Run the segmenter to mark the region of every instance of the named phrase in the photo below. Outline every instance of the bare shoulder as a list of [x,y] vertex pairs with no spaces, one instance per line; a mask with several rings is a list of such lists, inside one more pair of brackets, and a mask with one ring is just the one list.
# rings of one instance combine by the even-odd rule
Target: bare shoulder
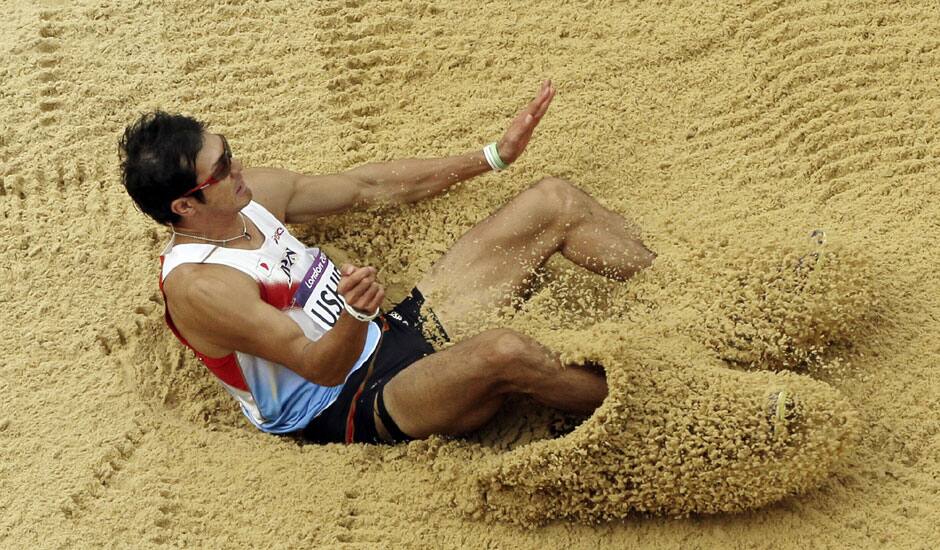
[[316,175],[307,175],[279,168],[253,168],[244,170],[244,177],[252,193],[253,199],[270,211],[283,223],[306,223],[318,217],[340,213],[352,209],[359,209],[365,206],[366,191],[370,186],[366,180],[356,174],[355,170],[332,174]]
[[252,200],[260,204],[283,223],[286,218],[287,208],[293,194],[299,174],[286,170],[268,167],[246,168],[243,173],[246,182],[252,193]]
[[247,297],[258,295],[257,286],[250,278],[234,269],[223,265],[188,263],[177,267],[164,279],[164,291],[169,302],[183,306],[208,299]]
[[257,285],[246,275],[226,266],[207,264],[183,264],[174,269],[164,280],[164,290],[168,309],[175,325],[189,344],[199,351],[211,357],[225,356],[236,349],[234,343],[244,336],[240,331],[246,327],[244,319],[261,301]]
[[227,266],[207,264],[184,264],[174,269],[164,282],[168,310],[177,329],[190,346],[209,357],[225,357],[237,350],[293,369],[302,368],[305,350],[310,343],[300,326],[292,318],[263,300],[257,283],[247,275]]

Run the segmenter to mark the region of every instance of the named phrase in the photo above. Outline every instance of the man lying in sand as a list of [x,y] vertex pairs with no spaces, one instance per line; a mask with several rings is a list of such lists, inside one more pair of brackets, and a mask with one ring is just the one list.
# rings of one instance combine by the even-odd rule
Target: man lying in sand
[[622,281],[651,264],[655,257],[623,217],[603,207],[570,182],[549,176],[537,182],[462,236],[430,270],[404,300],[385,313],[379,307],[385,295],[375,267],[344,265],[338,269],[321,249],[307,247],[291,235],[285,224],[377,205],[410,203],[439,194],[452,185],[491,170],[502,170],[520,157],[556,92],[550,81],[544,82],[536,98],[514,118],[502,139],[479,150],[449,158],[372,163],[337,174],[312,176],[274,168],[248,168],[235,158],[224,135],[210,133],[196,119],[159,112],[146,115],[127,128],[120,143],[124,186],[142,211],[173,230],[173,237],[163,253],[160,285],[166,300],[166,320],[172,331],[219,379],[254,425],[267,433],[296,434],[316,442],[398,442],[440,434],[456,435],[476,430],[492,418],[508,395],[520,394],[565,411],[589,415],[604,399],[608,389],[602,373],[588,367],[561,364],[557,355],[525,335],[506,329],[486,330],[435,354],[424,329],[432,329],[446,339],[447,328],[480,308],[502,307],[525,293],[535,271],[556,251],[585,269]]

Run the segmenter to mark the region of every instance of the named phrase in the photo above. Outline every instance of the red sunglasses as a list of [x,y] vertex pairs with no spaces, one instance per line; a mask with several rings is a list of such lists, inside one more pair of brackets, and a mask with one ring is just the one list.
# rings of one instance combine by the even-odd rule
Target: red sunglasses
[[218,167],[212,175],[203,182],[198,184],[192,189],[181,195],[184,197],[192,195],[194,193],[224,180],[230,175],[231,169],[231,163],[233,156],[228,143],[224,135],[219,134],[223,144],[223,154],[216,163]]

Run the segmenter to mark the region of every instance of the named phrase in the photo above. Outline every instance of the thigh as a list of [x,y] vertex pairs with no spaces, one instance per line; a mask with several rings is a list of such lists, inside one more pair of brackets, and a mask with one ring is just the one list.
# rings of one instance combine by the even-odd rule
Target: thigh
[[447,349],[422,358],[397,374],[385,385],[383,397],[389,414],[402,431],[414,438],[424,438],[432,434],[455,435],[475,430],[487,422],[496,412],[504,399],[499,380],[493,374],[487,362],[487,350],[492,344],[492,340],[486,332],[456,344]]
[[542,193],[535,186],[521,193],[493,214],[469,230],[431,268],[417,286],[427,299],[434,312],[449,332],[457,321],[470,318],[475,310],[504,307],[527,290],[538,269],[562,244],[563,233],[555,224],[555,205],[547,204]]
[[434,353],[434,348],[423,336],[420,326],[420,311],[414,302],[420,297],[412,297],[395,306],[382,321],[383,329],[381,342],[373,358],[350,376],[334,403],[311,421],[304,431],[304,437],[309,440],[323,443],[344,441],[346,433],[348,416],[354,404],[355,441],[375,443],[383,439],[374,437],[378,426],[373,422],[373,412],[377,392],[381,391],[383,386],[403,370],[425,356]]

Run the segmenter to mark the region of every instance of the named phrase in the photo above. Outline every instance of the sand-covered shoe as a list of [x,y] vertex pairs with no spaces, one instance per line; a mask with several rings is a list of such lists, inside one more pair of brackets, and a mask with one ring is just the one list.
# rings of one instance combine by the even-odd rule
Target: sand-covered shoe
[[532,525],[559,517],[591,522],[624,517],[635,511],[671,515],[734,512],[756,508],[818,487],[844,463],[858,436],[856,414],[850,403],[835,389],[810,377],[788,372],[747,372],[725,368],[702,353],[689,364],[678,363],[675,344],[666,337],[655,344],[672,350],[672,357],[661,352],[657,358],[654,344],[635,341],[637,352],[619,364],[607,364],[609,397],[590,419],[564,438],[534,442],[475,464],[466,506],[469,512]]
[[792,393],[784,389],[772,392],[768,397],[767,408],[767,417],[772,429],[775,434],[782,435],[790,432],[795,426],[798,421],[799,414],[797,410],[797,402]]

